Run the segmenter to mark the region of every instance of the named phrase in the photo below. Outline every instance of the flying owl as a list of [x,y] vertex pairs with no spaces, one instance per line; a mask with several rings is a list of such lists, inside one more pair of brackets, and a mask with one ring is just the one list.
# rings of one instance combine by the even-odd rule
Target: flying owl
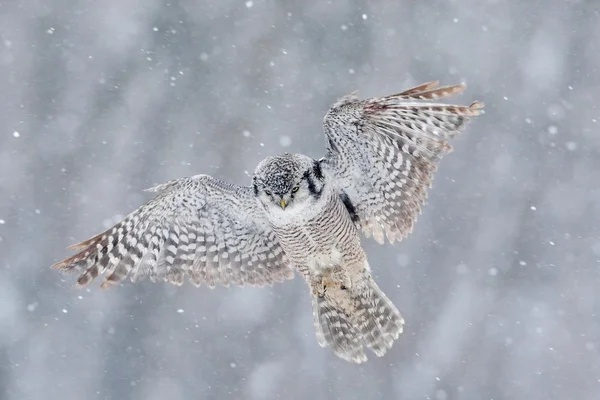
[[101,287],[111,286],[128,277],[133,281],[146,277],[182,285],[185,275],[195,285],[266,285],[292,278],[296,270],[306,280],[309,290],[317,339],[321,347],[329,346],[342,359],[357,363],[366,361],[365,347],[382,357],[402,332],[404,321],[399,311],[375,282],[359,237],[360,232],[382,244],[402,239],[410,233],[440,159],[452,149],[449,142],[469,119],[482,113],[483,102],[463,106],[430,102],[462,91],[465,85],[439,86],[437,82],[429,82],[386,97],[360,100],[353,94],[344,97],[332,106],[323,120],[327,155],[318,160],[299,154],[285,154],[266,158],[257,166],[250,186],[238,186],[203,174],[170,181],[150,189],[156,196],[106,231],[71,247],[77,254],[53,265],[56,269],[78,272],[77,285],[85,286],[100,275],[105,275]]

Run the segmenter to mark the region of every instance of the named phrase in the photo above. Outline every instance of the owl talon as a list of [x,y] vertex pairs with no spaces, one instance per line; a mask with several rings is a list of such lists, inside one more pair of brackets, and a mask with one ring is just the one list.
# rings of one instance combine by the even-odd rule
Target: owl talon
[[325,275],[318,278],[314,279],[311,285],[313,295],[323,298],[329,288],[337,288],[340,290],[345,291],[350,288],[351,282],[344,276],[338,276],[340,271],[331,271]]
[[318,279],[314,279],[311,283],[312,294],[320,298],[323,298],[325,293],[325,288]]
[[352,286],[352,282],[350,278],[346,272],[340,267],[336,267],[329,273],[329,279],[330,285],[336,285],[340,290],[344,291],[350,289]]
[[326,292],[329,287],[335,287],[336,285],[335,281],[329,276],[321,276],[319,279],[318,277],[311,282],[312,294],[320,298],[325,297]]
[[321,284],[325,291],[328,287],[330,287],[336,286],[336,284],[337,282],[330,276],[326,276],[322,278]]

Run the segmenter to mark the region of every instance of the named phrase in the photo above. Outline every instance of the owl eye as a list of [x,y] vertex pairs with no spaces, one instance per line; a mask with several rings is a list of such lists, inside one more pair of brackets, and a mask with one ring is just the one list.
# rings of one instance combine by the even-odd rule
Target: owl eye
[[294,193],[298,192],[299,188],[299,186],[297,186],[293,188],[291,192]]
[[272,193],[270,191],[266,190],[264,191],[266,195],[271,196]]

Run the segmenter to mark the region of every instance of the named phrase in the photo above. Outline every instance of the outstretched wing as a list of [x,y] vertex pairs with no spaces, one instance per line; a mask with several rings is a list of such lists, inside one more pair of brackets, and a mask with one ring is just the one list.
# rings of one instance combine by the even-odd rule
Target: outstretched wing
[[452,150],[448,140],[454,137],[469,119],[482,113],[483,102],[475,102],[468,106],[464,106],[425,102],[420,100],[433,100],[461,92],[465,85],[438,87],[438,82],[429,82],[390,96],[360,101],[354,94],[344,97],[331,108],[324,119],[324,129],[327,141],[328,152],[322,163],[333,175],[346,205],[358,217],[357,224],[367,236],[372,236],[382,244],[386,235],[390,242],[404,238],[411,232],[418,213],[427,195],[426,191],[431,185],[432,176],[441,158]]
[[153,282],[157,279],[182,284],[186,273],[194,285],[237,284],[265,285],[291,278],[293,274],[285,254],[278,242],[252,192],[251,188],[232,185],[206,175],[199,175],[168,182],[148,190],[158,192],[157,196],[130,214],[110,229],[78,244],[72,246],[78,253],[53,265],[56,269],[79,272],[77,283],[82,286],[86,285],[99,275],[105,275],[101,288],[129,277],[133,281],[148,275]]

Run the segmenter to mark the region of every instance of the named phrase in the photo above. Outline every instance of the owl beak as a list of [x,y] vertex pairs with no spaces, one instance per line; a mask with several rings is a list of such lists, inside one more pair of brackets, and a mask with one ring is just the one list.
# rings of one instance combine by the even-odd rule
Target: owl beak
[[285,209],[286,205],[287,205],[285,200],[283,199],[281,199],[279,203],[282,209]]

